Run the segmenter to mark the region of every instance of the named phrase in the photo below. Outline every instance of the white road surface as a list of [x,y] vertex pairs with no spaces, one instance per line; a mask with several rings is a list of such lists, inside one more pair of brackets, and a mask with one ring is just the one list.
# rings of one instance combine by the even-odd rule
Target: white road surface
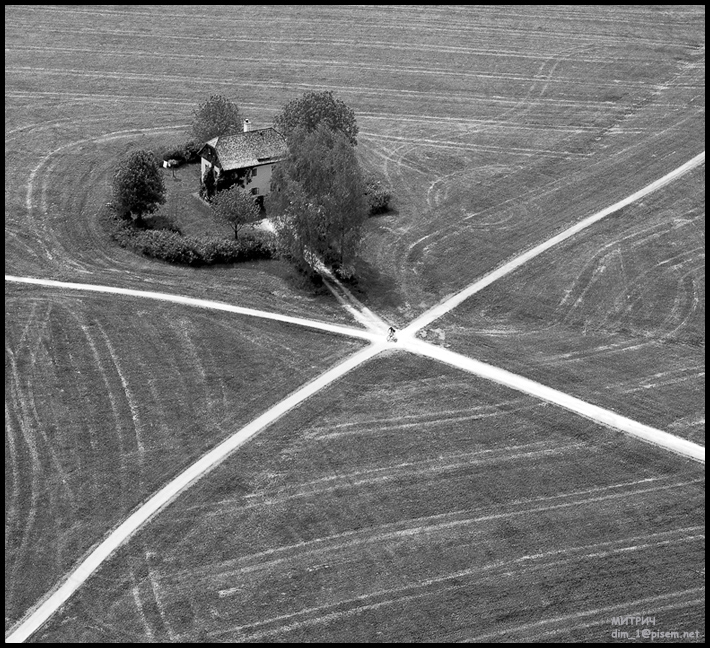
[[699,462],[705,462],[705,448],[696,444],[668,433],[637,422],[605,409],[505,370],[416,339],[409,339],[402,342],[402,347],[411,352],[426,356],[459,368],[471,373],[555,404],[601,424],[620,430],[644,441],[661,447]]

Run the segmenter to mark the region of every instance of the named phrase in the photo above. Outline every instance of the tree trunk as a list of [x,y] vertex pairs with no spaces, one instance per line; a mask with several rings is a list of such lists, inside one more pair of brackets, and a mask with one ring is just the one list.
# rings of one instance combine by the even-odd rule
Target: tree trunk
[[343,225],[341,232],[340,253],[340,265],[342,269],[342,267],[344,263],[344,250],[345,230],[345,226]]

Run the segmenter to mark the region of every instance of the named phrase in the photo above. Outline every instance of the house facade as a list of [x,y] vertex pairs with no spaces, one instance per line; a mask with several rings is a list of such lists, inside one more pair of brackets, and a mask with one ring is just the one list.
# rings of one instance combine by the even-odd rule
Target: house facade
[[269,193],[272,173],[274,166],[287,156],[286,139],[273,128],[251,129],[249,121],[245,119],[243,133],[215,137],[204,144],[198,153],[201,158],[201,179],[203,183],[207,173],[213,173],[216,180],[224,173],[245,174],[245,189],[256,196],[263,196]]

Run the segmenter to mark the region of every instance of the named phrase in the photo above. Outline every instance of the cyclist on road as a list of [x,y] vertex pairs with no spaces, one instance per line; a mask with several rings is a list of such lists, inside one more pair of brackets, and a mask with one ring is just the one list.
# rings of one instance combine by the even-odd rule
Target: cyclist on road
[[390,326],[388,330],[387,341],[390,342],[396,342],[396,330],[394,327]]

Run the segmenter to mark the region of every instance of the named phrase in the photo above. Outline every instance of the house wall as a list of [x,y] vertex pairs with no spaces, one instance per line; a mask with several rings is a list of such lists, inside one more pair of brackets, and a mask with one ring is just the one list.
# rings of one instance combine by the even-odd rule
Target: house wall
[[212,168],[212,164],[204,158],[201,158],[201,173],[200,177],[203,181],[205,176],[207,170]]
[[259,188],[259,195],[267,195],[270,191],[270,185],[273,166],[274,168],[275,163],[271,163],[255,167],[257,172],[255,177],[252,175],[251,181],[246,185],[246,189],[250,190],[253,188]]

